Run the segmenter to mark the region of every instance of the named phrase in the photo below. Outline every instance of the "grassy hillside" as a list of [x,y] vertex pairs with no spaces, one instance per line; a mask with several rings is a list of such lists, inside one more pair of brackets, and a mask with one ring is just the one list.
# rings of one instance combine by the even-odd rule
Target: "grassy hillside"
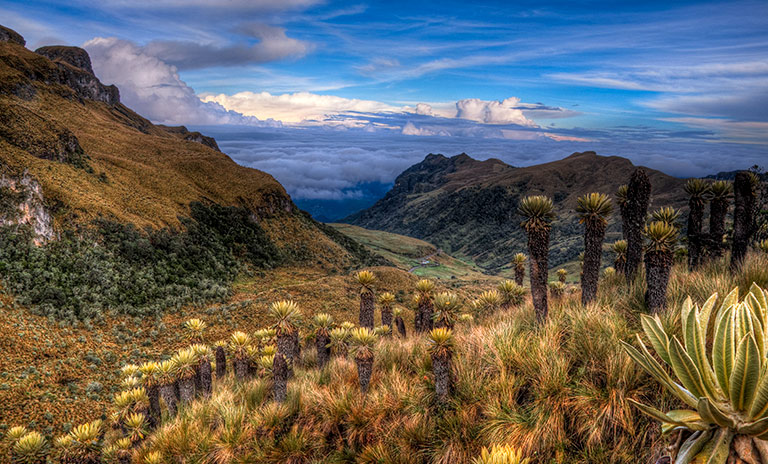
[[443,279],[468,279],[473,280],[487,278],[482,269],[467,260],[455,258],[431,244],[418,239],[388,232],[367,229],[347,224],[328,224],[367,247],[399,268],[411,272],[415,275],[421,277]]
[[[639,369],[619,346],[619,340],[629,340],[640,330],[638,317],[643,311],[643,285],[627,286],[621,278],[604,278],[596,304],[583,309],[576,289],[552,304],[549,322],[537,328],[530,301],[506,311],[475,315],[475,323],[463,323],[456,328],[453,361],[455,389],[447,406],[435,406],[435,386],[427,340],[423,336],[380,341],[375,345],[372,387],[365,396],[359,392],[353,358],[335,358],[325,370],[317,371],[315,352],[308,337],[294,378],[290,380],[288,400],[280,405],[270,401],[271,382],[268,369],[244,383],[236,382],[231,373],[215,381],[212,399],[198,399],[136,445],[132,462],[175,462],[181,455],[191,462],[221,462],[308,463],[312,462],[469,463],[482,447],[502,442],[514,446],[538,463],[624,463],[653,462],[669,439],[660,436],[660,426],[641,414],[628,400],[638,400],[667,411],[679,403]],[[89,421],[115,409],[107,407],[111,393],[121,389],[115,362],[96,368],[101,342],[80,331],[50,337],[46,320],[36,320],[4,329],[6,333],[33,334],[40,339],[33,353],[17,353],[29,368],[14,372],[29,390],[16,389],[0,391],[7,426],[21,424],[54,435],[61,433],[61,421]],[[331,312],[338,321],[355,319],[357,290],[351,277],[322,277],[304,268],[291,273],[279,272],[238,285],[238,298],[230,305],[208,312],[170,315],[155,323],[156,335],[147,321],[137,333],[128,335],[128,346],[104,333],[104,344],[124,362],[163,358],[187,344],[181,324],[186,316],[199,315],[210,325],[202,340],[207,344],[226,337],[234,330],[252,331],[268,322],[263,309],[267,302],[282,298],[296,298],[306,317],[321,309]],[[735,285],[746,291],[752,281],[768,286],[768,257],[752,255],[740,273],[732,276],[725,261],[714,263],[693,274],[680,265],[674,268],[668,298],[670,309],[661,316],[664,326],[679,332],[679,308],[687,295],[700,304],[713,292],[723,295]],[[414,276],[387,268],[374,268],[378,289],[396,290],[400,304],[409,306]],[[52,376],[74,382],[67,395],[42,395]],[[42,367],[35,361],[67,349],[78,360]],[[110,369],[109,378],[100,378],[101,390],[80,380]],[[481,284],[459,292],[465,302],[489,286]],[[107,443],[120,431],[108,431]]]
[[281,185],[266,173],[238,165],[219,150],[214,140],[184,128],[154,125],[119,102],[118,88],[103,86],[93,74],[86,51],[75,47],[46,47],[33,53],[18,43],[0,41],[0,267],[3,292],[15,296],[20,303],[41,314],[69,322],[96,321],[117,313],[150,316],[171,308],[229,299],[232,283],[239,273],[303,264],[334,272],[386,262],[349,238],[318,222],[297,209]]
[[[0,430],[14,424],[33,424],[38,430],[57,435],[68,426],[97,418],[108,411],[113,394],[119,390],[119,367],[126,363],[137,363],[156,358],[184,344],[184,335],[180,328],[185,319],[201,316],[212,325],[210,336],[224,338],[234,329],[251,331],[267,323],[266,308],[270,302],[280,298],[293,298],[302,304],[308,314],[323,311],[331,312],[340,320],[357,321],[356,308],[357,291],[350,276],[328,276],[326,272],[316,269],[285,267],[249,277],[242,277],[235,282],[233,295],[223,303],[181,308],[151,317],[108,317],[100,323],[63,326],[52,319],[31,314],[28,309],[16,304],[7,296],[0,297],[0,312],[0,331],[5,334],[0,340],[0,349],[5,353],[0,362]],[[389,268],[375,268],[382,285],[396,292],[410,288],[417,278],[406,273]]]
[[[350,216],[343,221],[354,225],[416,237],[432,243],[454,256],[467,258],[485,269],[496,271],[504,270],[516,252],[525,251],[526,239],[519,225],[522,220],[516,213],[518,201],[525,196],[543,194],[553,198],[557,217],[553,225],[550,247],[550,265],[555,266],[575,260],[583,249],[583,230],[574,211],[578,196],[592,192],[614,194],[619,186],[627,182],[635,167],[628,159],[612,156],[599,156],[593,152],[574,154],[562,160],[523,168],[516,168],[494,159],[479,161],[462,154],[449,158],[440,155],[431,155],[402,173],[386,196],[370,208]],[[682,180],[648,169],[653,188],[651,209],[670,205],[684,210],[687,204]],[[610,242],[620,238],[620,219],[617,207],[610,219],[606,241]]]
[[340,268],[351,265],[359,259],[320,230],[315,222],[299,212],[281,185],[266,173],[238,165],[226,155],[209,146],[211,142],[179,129],[154,125],[122,104],[92,100],[65,84],[70,72],[81,78],[84,72],[60,61],[53,61],[14,43],[0,41],[0,142],[0,174],[16,179],[25,172],[41,186],[44,202],[58,230],[87,226],[97,219],[106,219],[123,224],[130,223],[139,228],[181,228],[181,218],[190,216],[190,203],[198,201],[245,208],[279,249],[299,259],[319,261],[325,266]]

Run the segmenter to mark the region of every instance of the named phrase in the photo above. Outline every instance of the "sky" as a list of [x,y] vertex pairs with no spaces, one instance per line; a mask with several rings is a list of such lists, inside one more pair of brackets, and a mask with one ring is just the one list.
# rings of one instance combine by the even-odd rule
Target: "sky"
[[22,33],[31,49],[44,45],[65,44],[85,47],[91,56],[95,73],[105,83],[119,85],[122,101],[154,122],[200,128],[217,138],[223,150],[240,163],[272,173],[296,199],[336,200],[367,195],[365,185],[391,183],[397,174],[432,151],[452,155],[463,152],[480,159],[494,157],[519,166],[555,160],[577,151],[593,150],[606,155],[619,155],[679,177],[703,175],[768,163],[768,1],[710,2],[521,1],[515,2],[418,1],[248,0],[72,0],[66,1],[0,0],[0,23]]

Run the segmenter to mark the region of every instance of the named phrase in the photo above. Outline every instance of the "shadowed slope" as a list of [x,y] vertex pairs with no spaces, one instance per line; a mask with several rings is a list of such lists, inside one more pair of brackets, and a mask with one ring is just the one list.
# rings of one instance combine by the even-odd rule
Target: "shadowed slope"
[[[615,193],[619,185],[626,183],[635,167],[628,159],[614,156],[606,157],[590,152],[574,154],[562,160],[523,168],[515,168],[495,159],[477,161],[464,154],[448,158],[441,155],[428,155],[425,160],[401,173],[389,193],[372,207],[348,217],[343,221],[359,226],[403,234],[429,241],[455,255],[470,257],[485,268],[498,269],[508,264],[514,254],[524,248],[524,236],[519,226],[521,218],[515,214],[519,200],[526,195],[546,195],[554,200],[557,217],[554,223],[550,250],[553,267],[575,259],[583,248],[582,228],[574,211],[578,197],[589,192]],[[681,208],[685,203],[682,180],[648,169],[653,187],[652,207],[669,205]],[[617,212],[609,218],[607,242],[618,238],[621,229]]]

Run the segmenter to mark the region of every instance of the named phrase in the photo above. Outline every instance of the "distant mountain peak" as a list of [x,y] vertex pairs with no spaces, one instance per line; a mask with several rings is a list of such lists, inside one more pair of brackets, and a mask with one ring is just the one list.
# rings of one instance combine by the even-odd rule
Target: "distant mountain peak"
[[438,154],[430,153],[428,154],[427,154],[423,161],[424,162],[431,162],[447,160],[448,158],[442,154]]
[[594,151],[587,151],[583,152],[575,152],[564,159],[587,158],[597,158],[598,156],[596,152]]
[[[496,159],[479,161],[463,153],[450,158],[440,155],[428,155],[423,161],[408,168],[397,177],[394,187],[372,207],[352,215],[342,221],[364,227],[407,235],[428,241],[452,254],[469,258],[486,269],[498,269],[508,264],[515,252],[525,251],[525,237],[519,225],[521,219],[517,214],[517,204],[523,196],[535,194],[547,195],[554,200],[558,216],[554,223],[551,248],[553,265],[558,265],[576,258],[583,245],[582,230],[574,211],[579,196],[593,191],[613,195],[621,184],[625,184],[636,167],[628,159],[616,156],[602,156],[593,151],[574,153],[563,159],[538,165],[516,168]],[[669,206],[684,208],[686,203],[681,180],[645,167],[653,186],[652,207]],[[616,213],[610,220],[608,240],[617,239],[620,231]]]

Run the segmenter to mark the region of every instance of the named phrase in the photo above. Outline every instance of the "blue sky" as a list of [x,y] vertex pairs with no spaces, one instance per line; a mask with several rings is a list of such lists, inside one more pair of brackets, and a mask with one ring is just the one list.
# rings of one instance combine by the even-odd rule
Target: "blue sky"
[[[594,149],[602,154],[618,154],[679,176],[703,174],[768,162],[768,1],[755,2],[455,2],[349,2],[306,0],[135,0],[1,1],[0,22],[24,35],[30,48],[57,43],[84,46],[92,56],[96,73],[105,82],[118,84],[124,102],[156,122],[203,126],[223,140],[225,149],[239,162],[272,172],[295,197],[320,198],[348,195],[359,182],[391,182],[396,174],[431,151],[466,152],[479,158],[498,157],[518,166],[555,159],[571,152]],[[231,142],[228,125],[248,125]],[[349,153],[373,153],[360,161]]]

